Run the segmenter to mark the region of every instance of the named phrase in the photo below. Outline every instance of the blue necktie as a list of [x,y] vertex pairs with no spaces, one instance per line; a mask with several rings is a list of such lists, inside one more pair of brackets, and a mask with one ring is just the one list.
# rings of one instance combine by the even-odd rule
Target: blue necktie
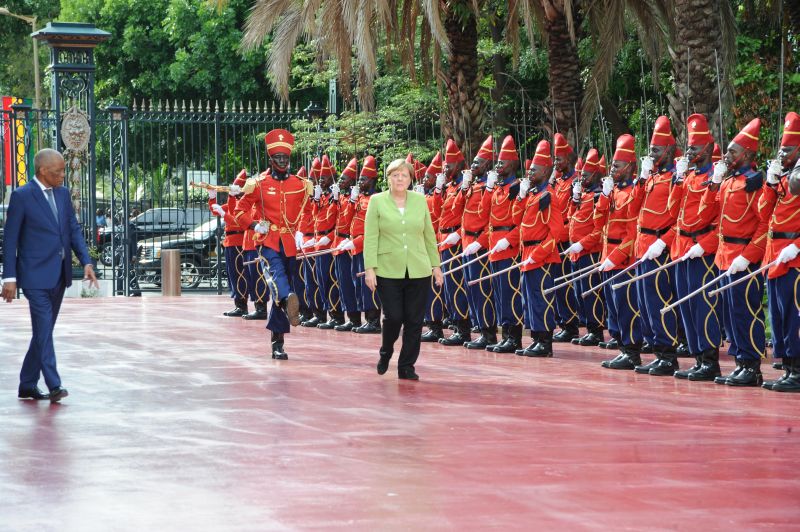
[[54,196],[52,188],[49,188],[44,191],[51,209],[55,218],[55,219],[58,224],[58,211],[55,203]]

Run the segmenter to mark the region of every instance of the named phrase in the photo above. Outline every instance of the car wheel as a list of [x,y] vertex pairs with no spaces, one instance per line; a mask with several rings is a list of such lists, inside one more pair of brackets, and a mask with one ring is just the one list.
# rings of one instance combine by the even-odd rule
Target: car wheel
[[199,265],[192,259],[182,259],[181,264],[181,287],[189,289],[192,288],[196,288],[200,283],[202,279],[202,276],[200,272]]
[[100,260],[103,265],[107,266],[111,266],[112,264],[113,248],[111,243],[107,243],[103,245]]

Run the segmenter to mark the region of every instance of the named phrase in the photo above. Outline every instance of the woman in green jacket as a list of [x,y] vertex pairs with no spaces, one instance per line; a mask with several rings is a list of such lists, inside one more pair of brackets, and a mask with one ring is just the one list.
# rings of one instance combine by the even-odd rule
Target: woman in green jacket
[[365,282],[370,289],[377,289],[382,302],[384,315],[378,374],[385,374],[402,326],[403,330],[402,345],[398,362],[398,375],[400,379],[418,380],[414,365],[419,354],[426,300],[432,272],[437,285],[442,286],[443,279],[435,235],[425,197],[409,189],[414,171],[412,165],[401,158],[392,162],[386,169],[389,190],[375,195],[370,202],[366,217],[364,248]]

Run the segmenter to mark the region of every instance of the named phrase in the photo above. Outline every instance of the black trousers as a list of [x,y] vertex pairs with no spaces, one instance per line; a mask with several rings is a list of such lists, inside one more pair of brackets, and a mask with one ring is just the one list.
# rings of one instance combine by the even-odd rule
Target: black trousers
[[426,303],[431,280],[430,276],[414,279],[407,278],[401,279],[391,279],[377,276],[377,291],[383,306],[384,316],[382,330],[381,356],[389,358],[393,354],[395,341],[399,338],[401,326],[403,330],[402,344],[398,362],[398,369],[409,367],[413,369],[419,355],[422,329],[424,320]]

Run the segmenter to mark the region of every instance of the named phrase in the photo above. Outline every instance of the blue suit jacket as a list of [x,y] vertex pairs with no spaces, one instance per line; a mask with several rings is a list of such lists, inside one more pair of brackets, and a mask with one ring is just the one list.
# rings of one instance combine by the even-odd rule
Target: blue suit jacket
[[4,278],[16,277],[18,287],[24,289],[51,289],[56,287],[63,273],[67,286],[71,285],[72,277],[71,254],[73,250],[83,265],[91,262],[81,228],[77,221],[70,199],[69,190],[62,186],[54,188],[54,196],[59,216],[58,224],[43,192],[37,183],[32,180],[27,184],[14,190],[11,195],[8,207],[4,235]]

